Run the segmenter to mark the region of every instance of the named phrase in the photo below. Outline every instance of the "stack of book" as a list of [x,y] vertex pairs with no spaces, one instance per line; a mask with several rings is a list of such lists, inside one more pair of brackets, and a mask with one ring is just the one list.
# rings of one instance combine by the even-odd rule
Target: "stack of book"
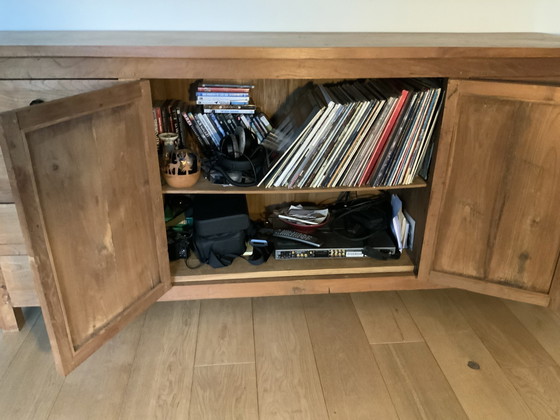
[[203,113],[222,113],[245,114],[254,114],[256,109],[255,105],[251,104],[250,95],[250,90],[255,86],[251,85],[231,84],[214,84],[200,83],[196,90],[196,104],[203,106]]
[[177,148],[184,148],[187,144],[187,132],[186,123],[181,114],[188,109],[187,103],[183,101],[175,99],[169,99],[167,100],[163,100],[155,101],[152,108],[152,112],[154,124],[154,129],[159,148],[159,140],[157,136],[158,134],[171,132],[178,134]]
[[287,113],[263,144],[279,156],[259,185],[267,187],[308,188],[405,185],[411,183],[421,169],[430,149],[430,141],[441,106],[442,89],[435,81],[427,79],[382,80],[362,80],[325,85],[309,84],[296,102],[297,106]]

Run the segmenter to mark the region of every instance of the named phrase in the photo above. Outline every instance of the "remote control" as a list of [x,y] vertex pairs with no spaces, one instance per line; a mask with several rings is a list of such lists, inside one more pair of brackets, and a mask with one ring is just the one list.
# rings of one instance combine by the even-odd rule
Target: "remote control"
[[294,241],[303,243],[312,246],[316,247],[320,247],[322,243],[317,237],[303,233],[291,230],[285,229],[278,229],[273,231],[273,236],[275,237],[292,240]]

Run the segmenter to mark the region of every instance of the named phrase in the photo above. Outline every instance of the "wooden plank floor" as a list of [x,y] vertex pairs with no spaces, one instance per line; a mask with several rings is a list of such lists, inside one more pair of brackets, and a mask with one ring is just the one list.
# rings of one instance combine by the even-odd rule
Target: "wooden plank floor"
[[158,303],[64,379],[56,374],[40,310],[26,309],[27,325],[20,333],[0,333],[0,419],[316,419],[560,419],[560,316],[544,308],[453,290],[416,291],[281,297]]

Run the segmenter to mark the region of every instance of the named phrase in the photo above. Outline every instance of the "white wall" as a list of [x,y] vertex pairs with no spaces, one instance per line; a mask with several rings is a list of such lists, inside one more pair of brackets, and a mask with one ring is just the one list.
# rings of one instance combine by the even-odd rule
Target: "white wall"
[[223,30],[246,31],[356,31],[401,32],[407,31],[452,32],[550,32],[559,33],[560,0],[281,0],[275,1],[257,0],[92,0],[0,0],[0,30]]

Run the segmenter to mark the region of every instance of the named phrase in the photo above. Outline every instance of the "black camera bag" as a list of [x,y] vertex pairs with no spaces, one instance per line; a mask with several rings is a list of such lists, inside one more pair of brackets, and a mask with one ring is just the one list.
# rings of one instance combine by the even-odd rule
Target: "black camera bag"
[[247,232],[250,227],[246,199],[245,195],[195,195],[193,203],[193,216],[194,222],[193,249],[200,261],[216,268],[230,265],[236,257],[243,255],[246,249],[246,242]]

